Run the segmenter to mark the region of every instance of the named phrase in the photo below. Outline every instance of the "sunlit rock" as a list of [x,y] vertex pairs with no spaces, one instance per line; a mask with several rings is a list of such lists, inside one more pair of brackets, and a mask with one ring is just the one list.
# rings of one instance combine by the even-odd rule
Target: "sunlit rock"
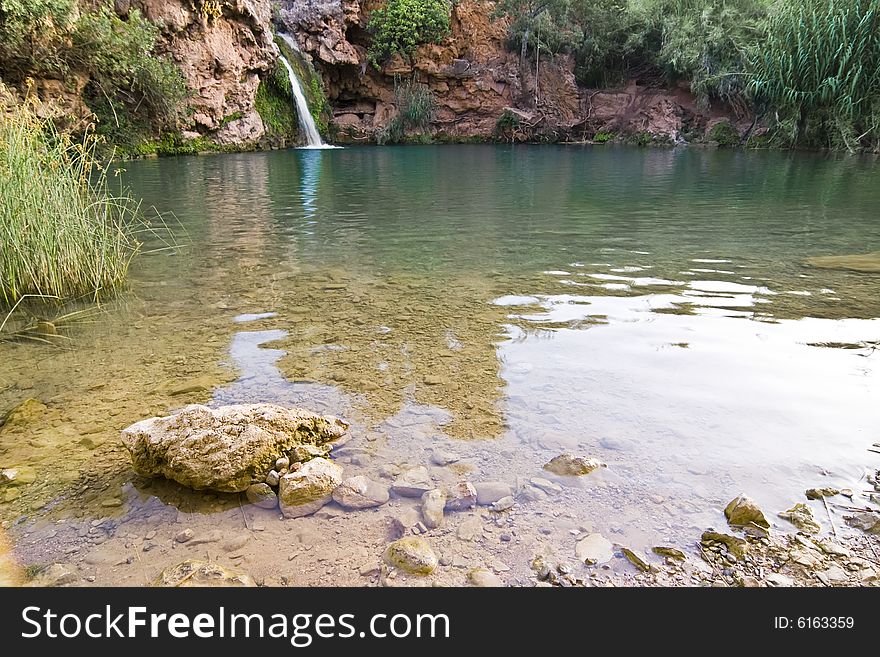
[[296,448],[304,445],[321,446],[342,436],[348,426],[335,417],[317,415],[300,409],[291,409],[269,404],[226,406],[214,409],[199,405],[192,405],[171,416],[150,418],[135,424],[122,431],[122,440],[131,455],[133,469],[140,475],[152,477],[163,476],[194,489],[210,489],[222,492],[242,492],[252,484],[263,483],[279,457],[288,457]]

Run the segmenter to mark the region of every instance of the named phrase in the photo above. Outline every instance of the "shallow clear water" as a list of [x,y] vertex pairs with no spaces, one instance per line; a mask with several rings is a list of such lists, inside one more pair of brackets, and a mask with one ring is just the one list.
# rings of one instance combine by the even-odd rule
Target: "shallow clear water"
[[[75,486],[102,460],[122,466],[114,432],[138,418],[193,402],[280,401],[346,415],[364,436],[382,438],[377,460],[417,463],[434,443],[465,454],[472,478],[521,480],[542,475],[541,465],[562,450],[602,458],[610,467],[558,508],[640,545],[719,523],[718,506],[744,491],[774,513],[802,499],[803,489],[821,484],[858,488],[880,420],[877,342],[880,337],[880,275],[809,267],[807,257],[880,251],[878,166],[871,160],[771,153],[564,147],[441,146],[300,151],[167,159],[127,163],[125,179],[145,204],[175,215],[186,254],[142,256],[133,271],[132,294],[89,323],[69,326],[72,350],[0,345],[0,409],[30,396],[47,401],[55,414],[44,446],[4,445],[1,465],[46,464],[61,445],[68,452]],[[35,491],[6,504],[6,516],[60,504],[58,486],[38,479]],[[135,507],[137,497],[122,474],[120,495]],[[112,493],[98,486],[92,502]],[[83,434],[102,437],[81,447]]]

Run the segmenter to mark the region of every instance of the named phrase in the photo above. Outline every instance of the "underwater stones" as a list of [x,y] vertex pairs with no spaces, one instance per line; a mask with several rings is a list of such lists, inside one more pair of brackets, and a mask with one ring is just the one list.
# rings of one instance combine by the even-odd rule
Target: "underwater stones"
[[333,499],[341,506],[348,509],[361,509],[379,506],[388,502],[389,498],[389,492],[388,487],[364,476],[360,475],[346,479],[332,493]]
[[473,586],[482,588],[499,587],[505,587],[504,582],[495,574],[485,568],[477,568],[470,571],[467,575],[468,583]]
[[149,477],[162,476],[194,489],[209,489],[221,492],[243,492],[252,484],[262,483],[280,455],[288,455],[296,447],[304,445],[321,446],[342,436],[348,426],[338,418],[317,415],[300,409],[290,409],[270,404],[251,404],[210,408],[200,405],[192,405],[171,416],[150,418],[130,426],[122,432],[122,440],[131,457],[133,469],[140,475]]
[[266,476],[265,483],[266,484],[272,487],[277,487],[280,482],[280,473],[273,468]]
[[547,494],[559,493],[563,490],[561,486],[544,478],[536,477],[530,480],[530,484]]
[[593,533],[577,542],[575,550],[576,557],[581,561],[589,565],[601,564],[610,561],[613,555],[613,544],[601,534]]
[[474,508],[477,504],[477,493],[475,487],[469,482],[458,482],[445,488],[446,496],[445,510],[450,511],[460,511]]
[[685,561],[686,557],[685,553],[675,548],[664,546],[656,546],[651,549],[655,554],[677,561]]
[[430,529],[438,528],[442,523],[444,516],[444,510],[447,500],[445,491],[434,489],[425,493],[422,497],[422,506],[421,511],[425,526]]
[[8,469],[0,470],[0,485],[4,485],[11,484],[17,479],[19,473],[17,469],[11,468]]
[[723,511],[730,525],[736,527],[745,527],[753,525],[769,530],[770,525],[763,513],[755,501],[745,495],[740,495],[731,501]]
[[193,560],[188,560],[163,570],[152,583],[154,587],[255,587],[257,583],[248,575],[239,573],[215,563]]
[[701,537],[701,546],[704,550],[715,551],[717,545],[723,545],[734,558],[740,559],[746,555],[749,549],[749,546],[746,540],[733,536],[716,532],[712,530],[706,530]]
[[16,431],[24,429],[38,420],[49,410],[47,406],[38,400],[33,398],[29,398],[20,403],[9,411],[4,415],[0,417],[0,431]]
[[501,512],[506,511],[510,509],[515,505],[515,499],[511,496],[507,496],[498,500],[489,506],[491,510],[497,512]]
[[313,514],[332,500],[332,492],[342,483],[343,468],[327,459],[321,458],[315,458],[307,462],[296,472],[289,473],[281,477],[278,496],[281,512],[287,518],[295,518]]
[[429,544],[422,538],[412,536],[399,539],[388,545],[384,554],[384,559],[389,565],[409,573],[419,575],[427,575],[433,572],[438,566],[438,558]]
[[859,529],[866,533],[873,534],[880,534],[880,513],[865,511],[849,516],[845,516],[845,520],[848,525]]
[[836,269],[867,273],[880,273],[880,251],[870,253],[836,256],[822,256],[805,259],[805,263],[809,266],[825,269]]
[[638,569],[643,572],[648,572],[657,571],[656,567],[649,564],[637,553],[630,549],[623,547],[621,550],[625,558]]
[[512,490],[510,486],[503,482],[493,481],[487,482],[478,482],[474,484],[478,504],[482,506],[487,506],[492,504],[501,499],[512,495]]
[[607,467],[606,464],[592,457],[576,457],[570,454],[562,454],[555,457],[542,467],[547,471],[560,476],[582,476],[590,473],[601,467]]
[[807,499],[814,500],[835,496],[840,494],[841,490],[831,487],[821,487],[808,489],[805,492]]
[[815,519],[809,506],[802,503],[797,503],[790,509],[784,512],[778,514],[779,517],[787,520],[801,531],[808,534],[814,534],[821,531],[821,527]]
[[266,483],[258,483],[250,486],[246,489],[245,494],[248,502],[260,508],[267,509],[274,509],[278,504],[277,496],[274,490]]
[[395,494],[405,497],[412,497],[419,498],[423,496],[425,492],[432,490],[435,486],[427,469],[423,466],[419,466],[405,471],[393,483],[391,489]]
[[174,541],[178,543],[186,543],[190,541],[194,538],[195,534],[192,529],[187,528],[176,533],[174,537]]
[[285,469],[289,469],[290,465],[290,458],[286,457],[281,457],[276,460],[275,465],[275,470],[279,472]]

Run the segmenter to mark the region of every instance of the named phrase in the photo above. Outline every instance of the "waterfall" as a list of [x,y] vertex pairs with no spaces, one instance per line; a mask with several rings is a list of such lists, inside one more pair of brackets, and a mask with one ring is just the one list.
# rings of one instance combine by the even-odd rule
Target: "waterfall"
[[[306,148],[327,148],[322,140],[308,106],[301,84],[287,58],[281,55],[280,60],[287,70],[292,90],[292,95],[296,106],[298,119],[301,130],[307,139]],[[289,47],[296,52],[300,52],[296,40],[288,34],[280,33],[277,35],[282,38]]]

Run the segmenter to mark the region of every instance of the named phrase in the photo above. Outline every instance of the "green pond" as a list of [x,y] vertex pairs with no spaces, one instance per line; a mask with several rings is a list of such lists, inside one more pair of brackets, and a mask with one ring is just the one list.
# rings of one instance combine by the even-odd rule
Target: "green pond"
[[[880,252],[880,175],[875,160],[803,154],[565,146],[430,146],[309,150],[148,160],[124,164],[123,180],[174,230],[174,250],[151,236],[133,268],[129,293],[108,306],[61,326],[61,346],[32,343],[0,344],[0,412],[30,397],[46,404],[26,432],[0,433],[0,466],[24,468],[33,482],[0,491],[0,510],[23,561],[78,560],[96,569],[97,583],[135,583],[176,557],[163,547],[137,557],[149,572],[129,576],[87,555],[116,544],[117,556],[152,526],[201,522],[231,531],[243,521],[237,501],[133,477],[117,435],[129,423],[192,403],[275,402],[343,416],[352,422],[353,439],[338,455],[347,472],[379,478],[402,466],[428,464],[437,480],[503,481],[520,490],[535,476],[560,482],[563,492],[522,503],[512,535],[491,553],[521,575],[536,544],[548,543],[564,554],[577,532],[598,531],[640,550],[659,543],[691,545],[704,528],[725,524],[719,509],[739,493],[748,493],[772,516],[802,500],[805,488],[825,485],[861,489],[863,473],[880,459],[869,451],[880,425],[880,274],[807,259]],[[368,559],[381,547],[366,525],[333,516],[286,523],[307,528],[316,542],[344,537]],[[554,479],[541,466],[562,451],[600,458],[609,468],[574,482]],[[282,556],[244,556],[251,570],[273,572],[289,560]],[[359,575],[330,566],[320,583],[357,583]],[[431,465],[432,449],[454,452],[460,460],[447,466]],[[115,530],[100,534],[83,528],[105,516]],[[452,537],[438,538],[441,548],[471,556]],[[267,535],[281,521],[266,511]],[[813,511],[828,529],[821,502]]]

